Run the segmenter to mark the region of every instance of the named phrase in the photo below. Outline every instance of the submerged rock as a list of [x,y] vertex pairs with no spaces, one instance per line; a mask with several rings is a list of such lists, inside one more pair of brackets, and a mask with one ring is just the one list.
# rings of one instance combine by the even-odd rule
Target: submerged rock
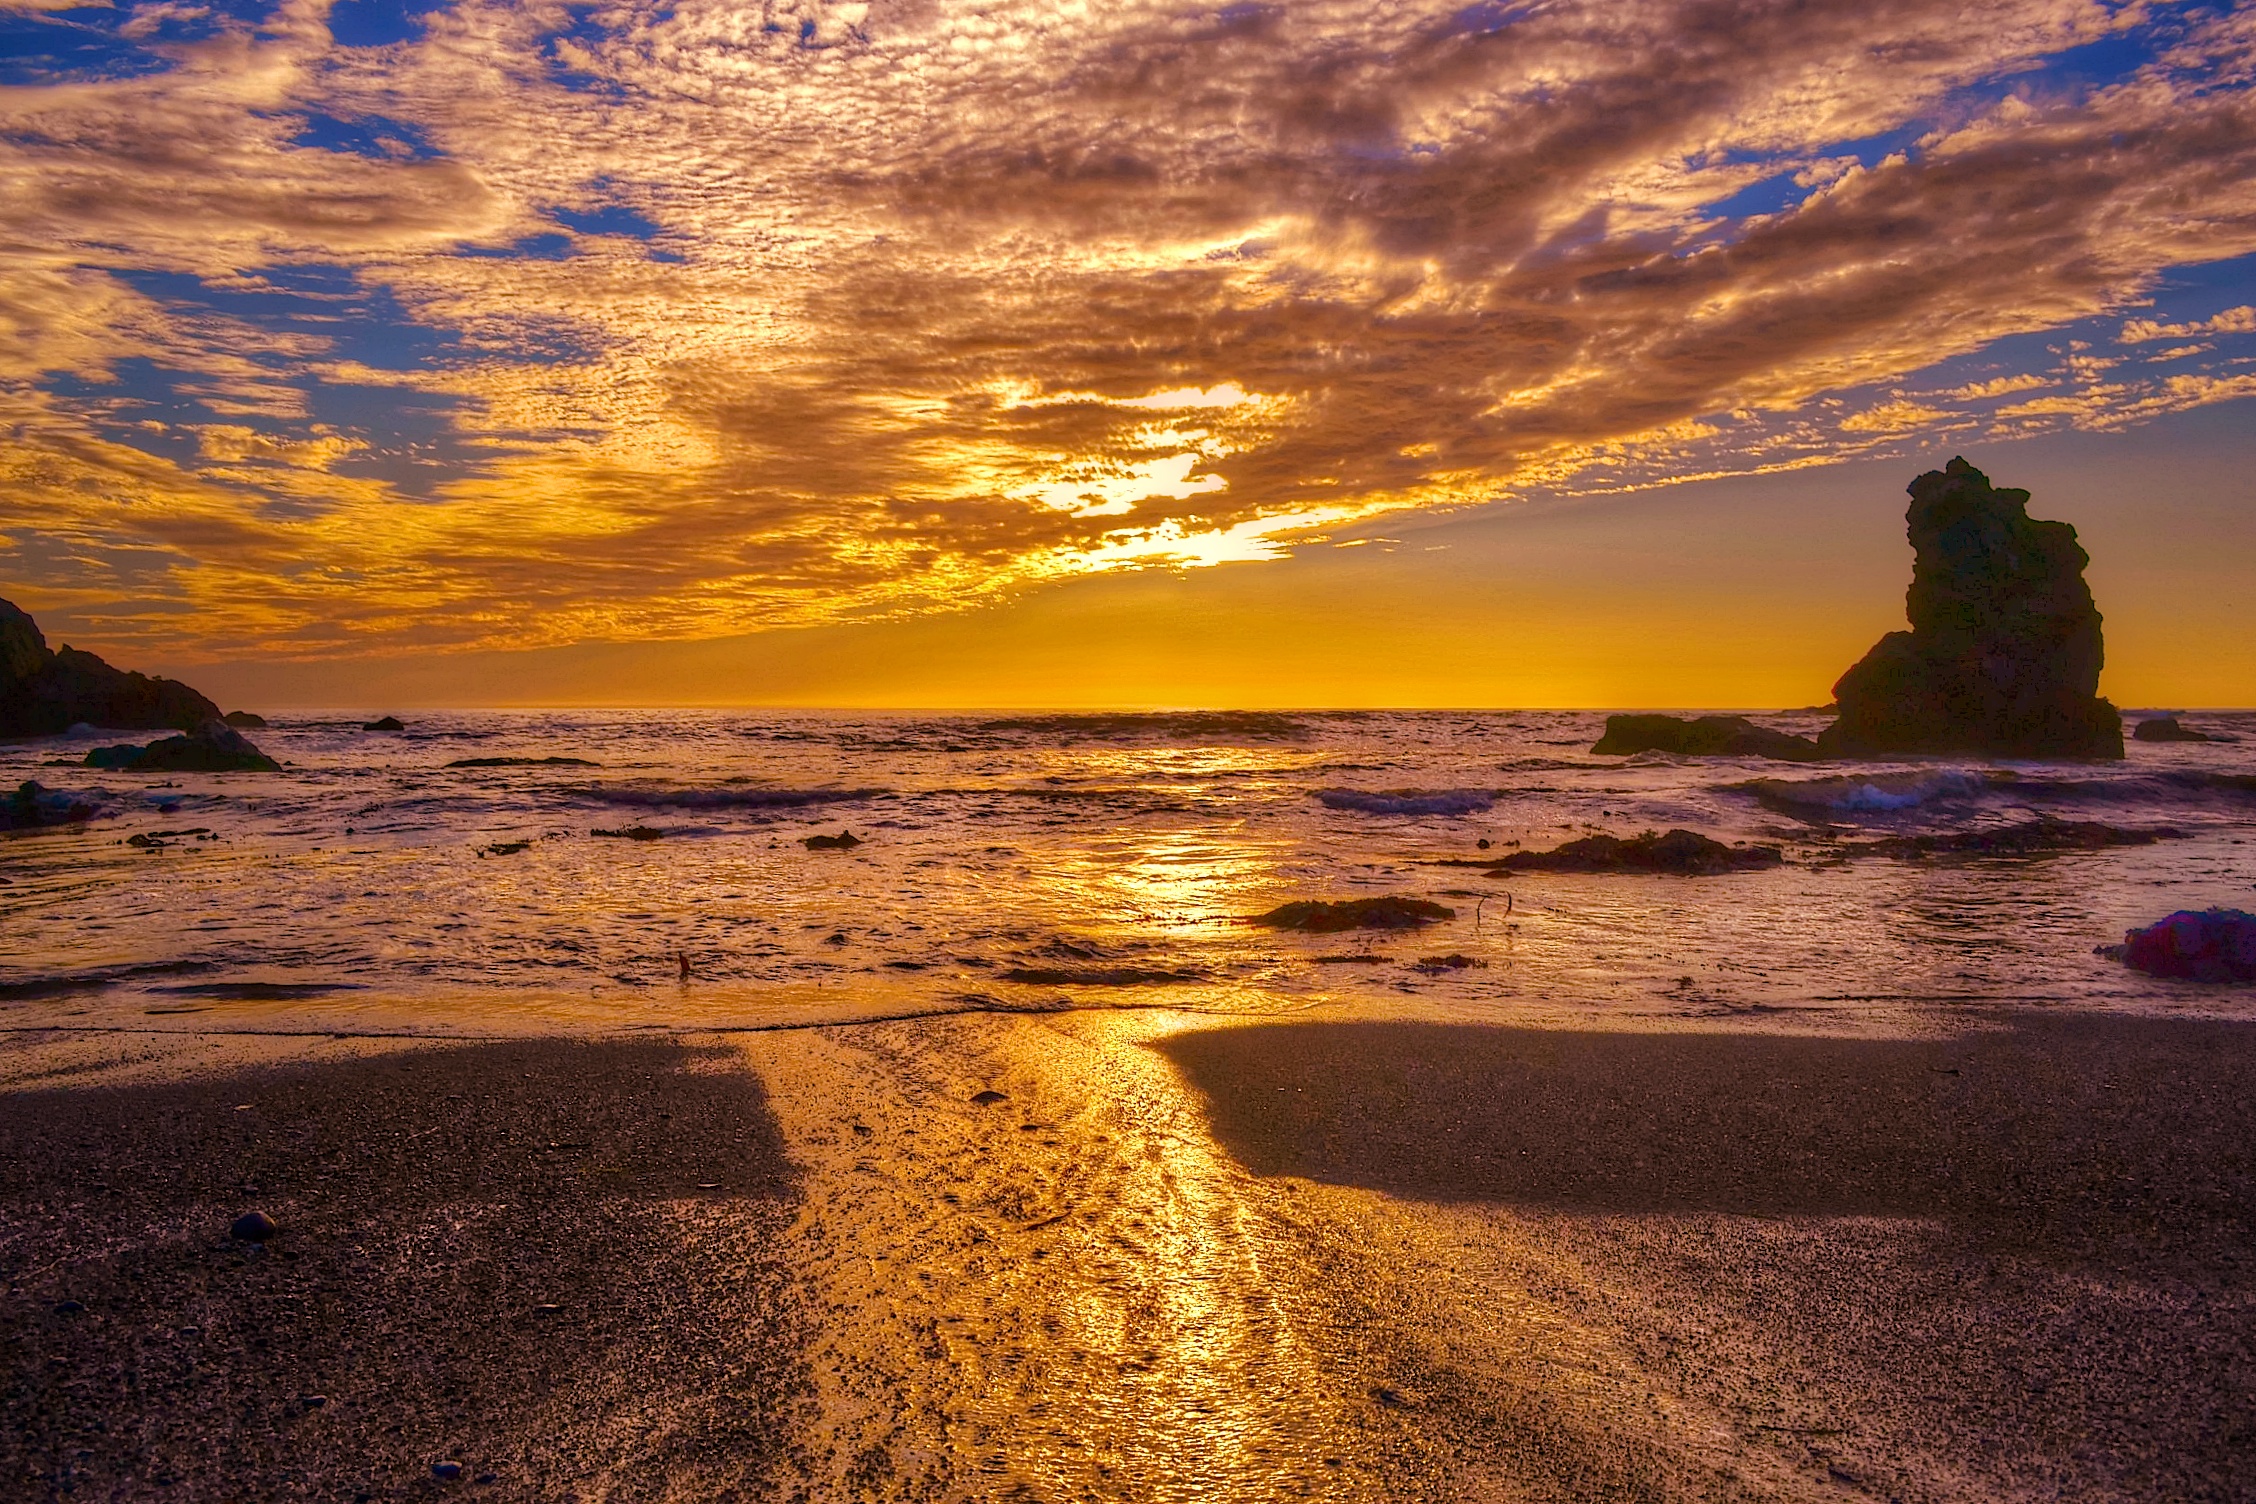
[[2140,720],[2132,733],[2135,741],[2151,743],[2189,742],[2204,743],[2219,739],[2184,726],[2173,716],[2161,716]]
[[2153,925],[2126,932],[2122,958],[2130,967],[2153,975],[2207,981],[2256,981],[2256,915],[2222,908],[2203,911],[2179,911]]
[[1762,727],[1741,716],[1711,715],[1688,720],[1657,714],[1609,715],[1604,734],[1591,750],[1600,755],[1630,755],[1651,750],[1686,756],[1750,756],[1792,761],[1813,761],[1822,756],[1816,741]]
[[123,745],[93,749],[84,760],[88,766],[138,772],[280,771],[280,765],[235,730],[216,717],[206,720],[190,735],[171,737],[143,746]]
[[1949,753],[2027,757],[2122,757],[2120,715],[2096,693],[2103,660],[2102,619],[2082,574],[2089,560],[2068,523],[2030,519],[2026,490],[1993,488],[1984,474],[1960,457],[1941,470],[1922,474],[1909,487],[1908,532],[1917,557],[1906,606],[1911,631],[1887,633],[1834,687],[1841,715],[1817,740],[1825,756]]
[[116,669],[97,656],[68,647],[52,652],[32,617],[9,602],[0,599],[0,736],[59,735],[80,724],[126,729],[190,729],[220,715],[218,706],[185,684]]
[[1406,929],[1456,917],[1453,909],[1428,901],[1391,895],[1384,897],[1339,902],[1295,901],[1254,917],[1252,923],[1270,927],[1318,933],[1332,933],[1361,928]]
[[84,823],[92,818],[97,811],[94,805],[71,793],[47,789],[35,781],[26,780],[6,801],[0,803],[0,830],[29,830]]
[[1678,875],[1709,875],[1776,866],[1784,860],[1780,848],[1773,846],[1731,846],[1688,830],[1673,829],[1662,835],[1650,831],[1629,839],[1600,835],[1569,842],[1549,852],[1519,852],[1507,857],[1492,870],[1499,874],[1533,871],[1568,872],[1645,872]]
[[1953,854],[1994,855],[2037,854],[2153,844],[2163,840],[2184,838],[2185,832],[2171,827],[2121,828],[2100,823],[2039,819],[2011,825],[1978,830],[1890,838],[1842,847],[1844,855],[1872,854],[1905,857]]

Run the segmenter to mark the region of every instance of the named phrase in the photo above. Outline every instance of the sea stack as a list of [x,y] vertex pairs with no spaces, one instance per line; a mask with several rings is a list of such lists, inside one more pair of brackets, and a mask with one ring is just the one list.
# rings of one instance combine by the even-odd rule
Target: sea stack
[[1913,753],[1967,754],[2038,758],[2121,758],[2123,741],[2119,712],[2096,693],[2103,660],[2102,619],[2082,574],[2089,560],[2070,524],[2029,518],[2027,490],[1992,487],[1987,477],[1961,457],[1923,475],[1911,483],[1907,524],[1916,562],[1906,604],[1911,630],[1888,633],[1836,683],[1840,718],[1818,738],[1824,755],[1853,757]]

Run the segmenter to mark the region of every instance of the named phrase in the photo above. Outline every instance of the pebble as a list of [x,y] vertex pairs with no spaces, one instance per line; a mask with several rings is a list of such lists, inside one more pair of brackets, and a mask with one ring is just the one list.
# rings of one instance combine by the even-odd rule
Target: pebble
[[302,1397],[301,1403],[304,1408],[311,1409],[318,1409],[326,1406],[327,1400],[325,1395],[313,1394]]
[[67,1299],[58,1303],[54,1307],[55,1313],[59,1315],[69,1315],[81,1313],[85,1310],[85,1306],[80,1302],[72,1299]]
[[563,1310],[562,1305],[555,1303],[542,1303],[534,1307],[534,1315],[547,1316],[560,1314]]
[[443,1460],[432,1463],[431,1470],[434,1476],[442,1480],[452,1481],[460,1477],[463,1470],[459,1462],[451,1460]]
[[236,1219],[231,1226],[230,1233],[234,1238],[260,1244],[280,1231],[278,1224],[263,1211],[254,1210],[245,1213]]

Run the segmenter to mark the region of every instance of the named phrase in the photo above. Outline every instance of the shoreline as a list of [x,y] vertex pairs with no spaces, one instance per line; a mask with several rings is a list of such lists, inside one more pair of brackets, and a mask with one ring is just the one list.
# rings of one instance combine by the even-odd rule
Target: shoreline
[[[2256,1026],[2131,1018],[1989,1017],[1979,1031],[1907,1039],[1721,1030],[1583,1031],[1347,1017],[1258,1019],[1100,1008],[1068,1013],[964,1013],[742,1033],[484,1041],[193,1034],[13,1041],[0,1071],[0,1241],[10,1373],[0,1468],[59,1499],[260,1496],[595,1498],[1268,1497],[1291,1486],[1337,1498],[1784,1498],[2239,1497],[2256,1488],[2256,1441],[2227,1418],[2256,1411]],[[227,1222],[257,1203],[285,1228],[263,1253],[227,1237]]]

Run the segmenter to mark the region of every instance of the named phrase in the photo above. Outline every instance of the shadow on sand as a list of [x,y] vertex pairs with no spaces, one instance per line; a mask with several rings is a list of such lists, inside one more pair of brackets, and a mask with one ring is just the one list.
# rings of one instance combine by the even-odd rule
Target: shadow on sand
[[[0,1473],[31,1496],[396,1497],[438,1490],[433,1462],[460,1461],[464,1484],[491,1474],[484,1497],[560,1497],[582,1484],[608,1494],[696,1478],[710,1497],[759,1484],[786,1444],[790,1409],[805,1385],[774,1240],[792,1213],[793,1189],[779,1131],[754,1075],[674,1044],[533,1042],[419,1050],[342,1063],[240,1072],[182,1083],[0,1093]],[[284,1230],[261,1249],[229,1236],[230,1222],[249,1206],[268,1211]]]
[[2085,1018],[2019,1021],[2012,1028],[1935,1042],[1743,1035],[1570,1032],[1422,1023],[1308,1023],[1189,1032],[1161,1046],[1207,1101],[1218,1137],[1250,1169],[1440,1201],[1492,1201],[1575,1211],[1889,1215],[1938,1218],[1964,1232],[2038,1250],[2195,1255],[2244,1246],[2256,1224],[2256,1027],[2220,1023]]

